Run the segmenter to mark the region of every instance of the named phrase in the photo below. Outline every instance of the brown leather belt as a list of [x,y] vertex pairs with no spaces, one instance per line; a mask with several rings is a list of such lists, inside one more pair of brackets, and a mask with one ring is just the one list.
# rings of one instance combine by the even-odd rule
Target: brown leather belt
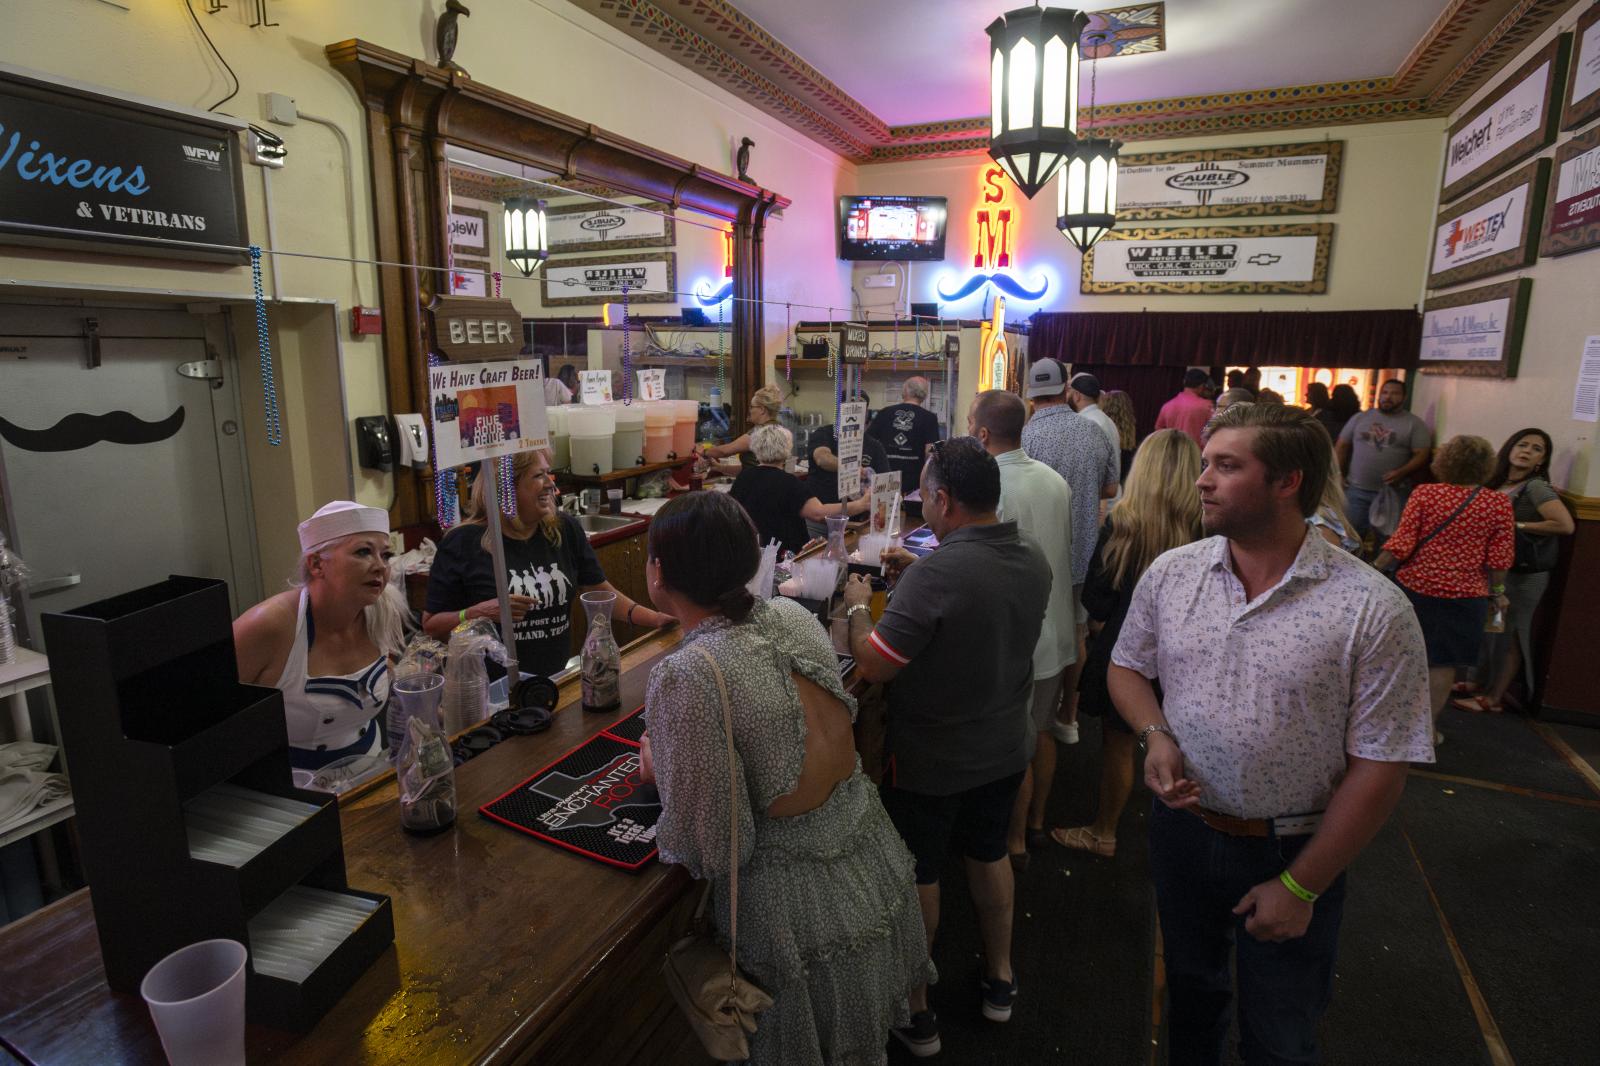
[[1315,832],[1321,818],[1321,812],[1313,814],[1281,817],[1272,819],[1248,819],[1231,816],[1196,806],[1186,808],[1210,828],[1231,836],[1257,838],[1305,835]]

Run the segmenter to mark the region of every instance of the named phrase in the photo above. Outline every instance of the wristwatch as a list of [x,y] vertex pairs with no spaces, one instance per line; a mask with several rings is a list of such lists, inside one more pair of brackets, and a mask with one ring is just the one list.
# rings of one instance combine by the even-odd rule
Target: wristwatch
[[845,613],[845,618],[847,622],[859,611],[870,611],[870,605],[865,603],[860,603],[850,606]]
[[1177,737],[1170,728],[1160,725],[1149,725],[1140,730],[1137,736],[1137,742],[1141,751],[1147,751],[1147,737],[1153,732],[1165,734],[1177,745]]

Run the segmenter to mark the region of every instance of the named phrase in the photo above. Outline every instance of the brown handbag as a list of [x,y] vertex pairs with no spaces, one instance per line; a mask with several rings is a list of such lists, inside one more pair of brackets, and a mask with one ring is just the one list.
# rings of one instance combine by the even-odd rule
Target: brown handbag
[[736,961],[738,910],[738,791],[730,705],[723,675],[714,658],[702,647],[695,647],[711,666],[720,693],[729,763],[730,791],[730,949],[724,954],[717,945],[704,915],[710,892],[709,884],[696,912],[693,931],[670,946],[662,966],[667,985],[708,1054],[718,1061],[741,1061],[749,1057],[748,1036],[757,1030],[756,1015],[771,1006],[774,1000],[739,971]]

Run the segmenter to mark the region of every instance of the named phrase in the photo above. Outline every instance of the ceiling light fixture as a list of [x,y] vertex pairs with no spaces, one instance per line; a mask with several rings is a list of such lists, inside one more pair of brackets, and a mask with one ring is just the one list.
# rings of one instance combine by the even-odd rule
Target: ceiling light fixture
[[1121,142],[1087,133],[1094,125],[1097,59],[1091,65],[1091,102],[1085,136],[1077,141],[1069,160],[1061,170],[1058,191],[1058,228],[1083,254],[1116,224],[1118,153]]
[[548,256],[547,214],[545,200],[518,196],[507,200],[504,207],[504,255],[524,277],[531,277],[544,263]]
[[1088,16],[1074,9],[1035,7],[1009,11],[989,25],[991,80],[991,133],[989,153],[1028,198],[1033,198],[1062,166],[1076,146],[1079,40]]

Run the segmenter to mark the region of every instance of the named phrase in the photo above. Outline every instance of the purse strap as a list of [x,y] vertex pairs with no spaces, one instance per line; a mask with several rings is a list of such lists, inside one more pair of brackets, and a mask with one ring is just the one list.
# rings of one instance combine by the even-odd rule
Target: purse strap
[[724,677],[716,660],[703,646],[695,645],[694,650],[700,653],[710,666],[719,690],[729,766],[730,811],[730,949],[729,953],[730,973],[730,989],[736,989],[737,981],[736,949],[737,945],[739,841],[738,788],[730,702]]
[[1416,561],[1423,547],[1452,523],[1462,512],[1466,510],[1482,491],[1482,486],[1473,488],[1471,493],[1437,526],[1419,541],[1415,545],[1405,561],[1396,569],[1395,573]]

